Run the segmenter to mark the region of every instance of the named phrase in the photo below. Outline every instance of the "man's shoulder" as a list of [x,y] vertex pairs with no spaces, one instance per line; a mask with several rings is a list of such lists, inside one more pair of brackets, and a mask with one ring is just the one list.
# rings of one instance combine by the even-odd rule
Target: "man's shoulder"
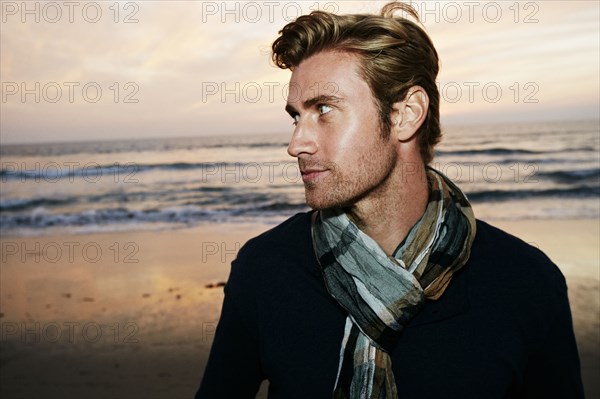
[[294,215],[279,224],[250,240],[249,243],[255,244],[286,239],[297,234],[301,231],[305,231],[310,228],[310,218],[313,211],[301,212]]
[[552,263],[548,257],[533,243],[528,243],[510,233],[507,232],[484,221],[478,219],[476,227],[476,239],[475,244],[484,248],[487,255],[500,256],[501,258],[513,260],[527,260],[536,263]]
[[231,272],[228,280],[229,290],[240,290],[245,291],[250,287],[269,286],[283,277],[289,277],[294,269],[301,268],[305,263],[307,254],[313,254],[310,232],[310,212],[296,214],[278,225],[251,239],[242,246],[231,266]]
[[565,279],[561,271],[547,255],[538,248],[507,232],[478,219],[477,221],[477,229],[475,241],[471,253],[471,262],[480,264],[476,269],[483,273],[493,273],[499,282],[505,280],[513,285],[523,285],[532,290],[550,288],[565,289]]
[[302,212],[294,215],[274,227],[247,241],[240,251],[240,255],[248,256],[253,254],[260,253],[266,250],[271,251],[283,247],[288,248],[296,242],[300,236],[309,234],[310,230],[310,218],[311,212]]

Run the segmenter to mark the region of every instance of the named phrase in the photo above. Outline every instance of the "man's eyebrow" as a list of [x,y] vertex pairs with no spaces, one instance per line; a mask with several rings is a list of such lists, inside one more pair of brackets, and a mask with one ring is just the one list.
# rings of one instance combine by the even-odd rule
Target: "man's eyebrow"
[[343,101],[343,99],[337,96],[333,95],[321,95],[305,100],[303,103],[304,108],[309,108],[315,105],[315,104],[324,103],[334,103]]
[[[315,97],[308,99],[303,102],[303,108],[310,108],[316,104],[323,103],[336,103],[344,101],[342,98],[334,95],[320,95]],[[290,115],[294,115],[298,111],[292,105],[287,103],[285,109]]]
[[286,104],[286,105],[285,109],[288,114],[293,117],[297,112],[295,108],[290,104]]

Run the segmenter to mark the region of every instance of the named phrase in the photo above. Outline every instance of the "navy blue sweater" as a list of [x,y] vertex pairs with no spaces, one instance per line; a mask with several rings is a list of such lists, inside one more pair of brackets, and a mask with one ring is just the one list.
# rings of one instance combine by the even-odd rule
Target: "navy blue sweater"
[[[409,323],[391,357],[400,398],[436,399],[445,398],[583,398],[578,355],[574,337],[565,281],[560,271],[543,253],[518,239],[479,220],[469,262],[456,275],[440,300],[427,302],[422,311]],[[269,379],[269,399],[308,399],[331,398],[337,371],[346,313],[327,292],[312,246],[309,213],[296,215],[280,225],[249,241],[240,251],[234,263],[226,286],[222,313],[197,399],[235,399],[254,398],[262,380]]]

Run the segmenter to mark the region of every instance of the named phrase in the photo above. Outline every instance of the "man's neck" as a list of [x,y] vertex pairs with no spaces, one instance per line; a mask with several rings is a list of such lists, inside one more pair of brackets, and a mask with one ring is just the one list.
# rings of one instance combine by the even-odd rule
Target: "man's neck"
[[377,242],[387,255],[391,255],[406,236],[411,228],[423,214],[427,204],[429,192],[425,167],[420,165],[414,173],[406,174],[406,169],[400,168],[390,180],[388,185],[379,193],[358,202],[346,211],[350,219],[366,234]]

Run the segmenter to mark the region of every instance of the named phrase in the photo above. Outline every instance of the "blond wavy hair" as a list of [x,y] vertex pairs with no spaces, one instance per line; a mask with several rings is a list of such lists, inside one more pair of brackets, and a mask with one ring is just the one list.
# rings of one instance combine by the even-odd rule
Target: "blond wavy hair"
[[[393,104],[404,99],[410,87],[417,85],[425,90],[429,98],[429,106],[426,118],[417,133],[422,159],[426,165],[433,159],[433,148],[440,141],[441,135],[439,119],[439,93],[436,83],[439,66],[438,54],[426,32],[418,25],[420,21],[417,11],[409,5],[399,2],[391,2],[384,6],[379,15],[361,14],[339,15],[327,12],[317,11],[299,17],[294,21],[289,23],[279,32],[279,36],[272,45],[272,59],[279,68],[292,70],[304,60],[317,53],[330,50],[353,53],[359,56],[362,77],[368,84],[377,104],[382,135],[389,136],[392,122],[390,118]],[[406,14],[414,19],[416,23],[404,17],[395,14],[399,12]]]

